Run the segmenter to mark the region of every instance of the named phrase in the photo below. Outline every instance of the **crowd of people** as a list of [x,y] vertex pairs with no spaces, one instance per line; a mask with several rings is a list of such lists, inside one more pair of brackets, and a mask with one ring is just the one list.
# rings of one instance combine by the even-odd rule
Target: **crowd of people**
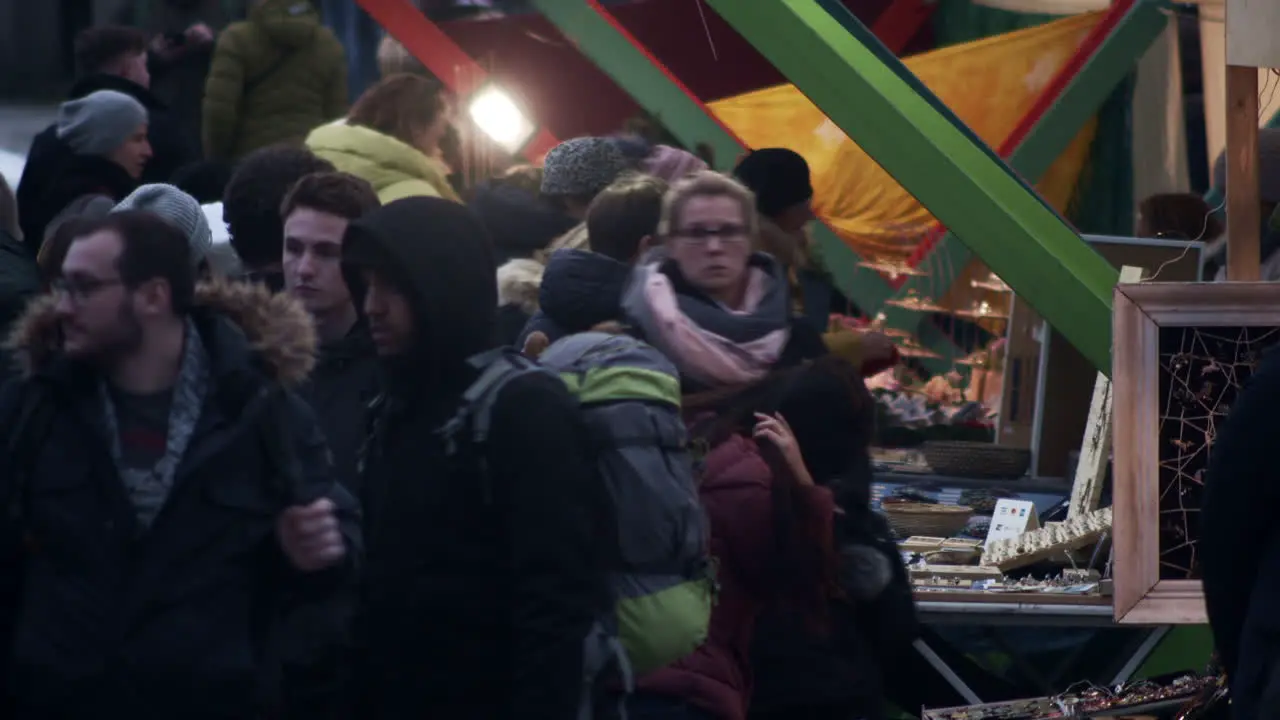
[[[342,49],[305,0],[258,0],[248,18],[218,35],[198,134],[148,93],[148,38],[129,27],[91,28],[77,42],[82,75],[50,128],[37,137],[17,193],[0,192],[0,317],[7,331],[0,396],[0,563],[0,697],[6,718],[61,720],[105,713],[146,719],[345,718],[884,718],[891,689],[883,670],[904,659],[917,635],[910,586],[889,529],[871,509],[869,445],[876,413],[862,378],[898,362],[892,343],[879,335],[827,330],[832,287],[808,248],[812,190],[805,160],[787,149],[756,149],[722,175],[694,153],[627,134],[565,140],[537,166],[516,164],[474,187],[459,187],[450,149],[458,136],[454,102],[430,76],[391,72],[347,108]],[[231,247],[216,245],[201,203],[221,201]]]

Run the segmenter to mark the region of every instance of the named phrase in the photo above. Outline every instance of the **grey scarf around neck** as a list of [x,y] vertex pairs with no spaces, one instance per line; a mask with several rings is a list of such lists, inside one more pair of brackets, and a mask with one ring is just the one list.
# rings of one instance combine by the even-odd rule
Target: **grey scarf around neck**
[[124,463],[117,412],[105,381],[100,384],[100,394],[103,403],[105,426],[110,442],[111,456],[136,512],[141,526],[149,528],[156,518],[172,490],[177,469],[187,449],[202,411],[209,384],[210,362],[200,335],[194,323],[187,319],[183,358],[170,406],[165,452],[151,469],[127,468]]
[[[676,290],[676,299],[680,312],[698,327],[735,343],[749,343],[773,332],[788,327],[790,319],[790,291],[784,270],[772,257],[757,252],[751,259],[747,270],[756,269],[764,271],[771,279],[764,296],[753,312],[745,314],[734,313],[702,294],[686,294]],[[657,319],[649,306],[649,301],[645,293],[645,282],[654,273],[663,273],[664,263],[673,262],[664,256],[651,255],[655,262],[635,268],[621,302],[624,313],[650,338],[658,338]]]

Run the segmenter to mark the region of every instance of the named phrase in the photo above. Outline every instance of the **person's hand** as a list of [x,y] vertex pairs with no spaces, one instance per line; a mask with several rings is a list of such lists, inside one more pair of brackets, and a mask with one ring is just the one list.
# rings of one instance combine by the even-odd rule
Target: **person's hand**
[[549,338],[544,332],[536,331],[531,333],[527,338],[522,349],[522,354],[527,357],[534,360],[538,359],[550,344]]
[[866,332],[861,335],[862,353],[862,361],[864,366],[871,365],[882,365],[892,361],[897,348],[892,340],[884,334],[876,332]]
[[204,44],[211,43],[214,39],[214,32],[206,23],[197,23],[186,29],[184,33],[189,43],[196,44]]
[[346,545],[340,530],[334,503],[325,497],[305,506],[293,506],[283,512],[278,521],[277,529],[282,550],[296,568],[306,573],[325,569],[338,563],[346,556]]
[[753,430],[753,437],[758,441],[771,443],[778,448],[791,470],[802,485],[812,486],[814,482],[806,467],[797,441],[793,431],[781,414],[768,415],[763,413],[755,413],[757,423]]

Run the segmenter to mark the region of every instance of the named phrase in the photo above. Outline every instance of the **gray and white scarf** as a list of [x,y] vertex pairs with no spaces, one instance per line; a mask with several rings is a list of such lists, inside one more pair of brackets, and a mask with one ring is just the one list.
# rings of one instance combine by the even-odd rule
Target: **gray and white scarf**
[[124,464],[116,407],[104,381],[100,386],[100,394],[103,402],[105,426],[110,442],[111,455],[141,524],[149,529],[165,503],[173,486],[176,472],[189,444],[202,411],[210,377],[210,361],[199,333],[193,322],[187,319],[183,358],[170,406],[165,453],[151,469],[126,468]]

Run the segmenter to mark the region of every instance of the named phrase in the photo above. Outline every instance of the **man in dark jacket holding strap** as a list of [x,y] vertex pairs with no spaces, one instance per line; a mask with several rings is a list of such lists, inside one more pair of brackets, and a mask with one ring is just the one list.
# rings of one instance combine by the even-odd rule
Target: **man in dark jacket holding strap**
[[26,373],[0,390],[0,422],[12,436],[0,449],[0,496],[7,504],[0,525],[5,595],[0,616],[13,638],[2,661],[11,702],[0,714],[20,720],[64,720],[97,716],[138,720],[239,720],[277,711],[281,700],[279,624],[294,608],[323,603],[351,580],[359,541],[355,503],[335,482],[322,436],[308,407],[291,392],[311,367],[314,338],[306,313],[289,299],[249,284],[195,286],[188,244],[180,231],[154,215],[126,210],[80,231],[67,252],[55,293],[33,303],[18,324],[16,349]]
[[592,626],[610,604],[602,547],[607,546],[609,507],[589,449],[589,438],[574,401],[559,378],[539,372],[512,378],[496,395],[486,442],[473,444],[470,425],[457,434],[445,431],[480,372],[467,360],[490,348],[497,296],[493,251],[480,221],[464,206],[436,198],[411,198],[390,203],[351,223],[342,245],[349,275],[362,274],[365,313],[385,372],[385,395],[376,405],[362,479],[368,553],[358,638],[363,640],[361,662],[363,707],[358,716],[367,720],[432,717],[468,720],[576,717],[584,688],[584,645]]

